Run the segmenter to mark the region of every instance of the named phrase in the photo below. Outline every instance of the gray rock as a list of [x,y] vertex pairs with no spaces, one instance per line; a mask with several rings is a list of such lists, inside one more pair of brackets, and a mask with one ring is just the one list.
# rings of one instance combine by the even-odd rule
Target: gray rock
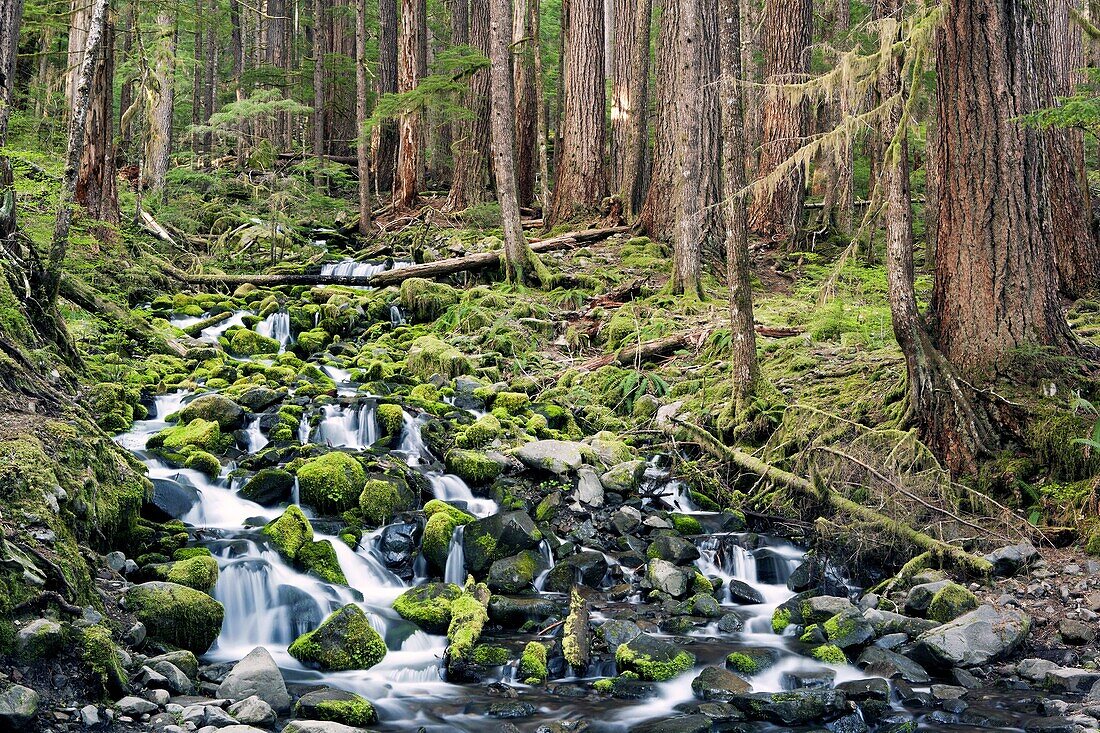
[[872,626],[856,608],[838,614],[824,623],[821,627],[826,633],[830,643],[842,649],[848,649],[864,645],[873,639],[875,634]]
[[541,440],[525,444],[514,451],[513,455],[529,468],[559,475],[565,475],[577,470],[582,464],[584,452],[589,449],[579,442],[555,440]]
[[228,726],[237,724],[239,722],[219,707],[212,705],[205,705],[204,710],[205,716],[204,721],[206,725],[213,725],[219,728],[223,728]]
[[257,647],[236,665],[217,689],[217,697],[237,702],[255,695],[272,707],[278,714],[286,713],[290,708],[290,698],[282,674],[268,651],[263,647]]
[[[307,719],[323,717],[345,725],[361,725],[375,723],[374,709],[367,700],[354,693],[339,689],[329,687],[312,691],[302,696],[295,705],[295,713],[297,717]],[[326,711],[326,704],[343,703],[339,708],[352,713],[347,715],[333,715],[333,707],[329,704]]]
[[751,685],[745,679],[730,671],[720,667],[708,666],[692,681],[692,690],[696,698],[706,701],[727,701],[735,695],[751,691]]
[[60,624],[49,619],[39,618],[29,623],[18,632],[16,638],[16,648],[20,656],[29,659],[36,659],[51,655],[60,649],[63,643],[63,632]]
[[870,622],[874,631],[877,636],[900,633],[906,634],[910,637],[916,637],[940,624],[934,620],[916,618],[888,611],[872,608],[863,612],[864,618]]
[[100,725],[102,721],[100,716],[99,709],[96,705],[89,704],[80,709],[79,714],[81,722],[86,728],[92,728]]
[[700,557],[698,549],[692,542],[676,536],[662,536],[655,539],[648,548],[648,556],[657,558],[678,565],[687,565]]
[[170,703],[171,695],[167,689],[150,689],[142,693],[145,698],[158,705],[158,707],[164,707]]
[[917,640],[913,653],[917,658],[941,668],[978,666],[1001,658],[1009,653],[1024,639],[1030,628],[1030,618],[1017,610],[1007,609],[998,610],[988,605],[984,605],[950,622],[922,634]]
[[578,471],[578,484],[574,496],[581,504],[595,508],[603,507],[604,503],[604,487],[596,473],[591,468],[581,467]]
[[904,656],[876,646],[871,646],[864,650],[857,660],[857,666],[872,675],[889,679],[899,678],[914,684],[924,684],[930,681],[930,677],[922,666]]
[[632,493],[641,483],[644,478],[647,463],[643,460],[640,459],[617,464],[600,476],[600,480],[605,490],[625,495]]
[[120,551],[112,551],[106,555],[106,562],[108,567],[115,572],[121,572],[125,568],[126,562],[125,554]]
[[860,702],[868,700],[875,700],[883,702],[888,702],[890,698],[890,685],[886,680],[878,677],[871,677],[867,679],[843,682],[836,685],[836,689],[843,692],[849,700]]
[[520,593],[533,587],[533,583],[537,576],[548,568],[545,558],[538,552],[531,550],[524,550],[516,555],[494,561],[489,569],[486,581],[491,591],[507,593]]
[[543,587],[544,591],[553,592],[568,593],[573,584],[578,582],[593,588],[599,588],[608,569],[608,564],[605,556],[601,553],[593,551],[584,551],[563,558],[547,575]]
[[720,618],[717,625],[719,631],[723,633],[735,633],[744,629],[744,622],[741,617],[734,613],[727,613]]
[[917,585],[911,588],[908,595],[905,606],[905,612],[912,614],[923,615],[928,609],[935,595],[938,591],[951,584],[952,582],[945,580]]
[[854,604],[847,598],[836,596],[814,596],[803,600],[801,604],[802,619],[804,624],[821,623],[840,613],[857,610]]
[[694,577],[694,570],[681,568],[672,563],[655,557],[648,562],[646,570],[646,578],[652,587],[675,598],[681,598],[687,595]]
[[132,647],[139,647],[144,641],[147,634],[147,630],[143,623],[137,621],[130,628],[123,637],[122,641],[126,644]]
[[140,569],[135,560],[127,559],[122,572],[125,576],[129,576],[135,573]]
[[230,705],[229,712],[238,722],[247,725],[258,725],[262,727],[272,727],[278,717],[270,705],[253,695],[251,698],[246,698]]
[[218,730],[218,733],[267,733],[267,732],[259,728],[250,725],[236,724],[224,727]]
[[149,662],[147,666],[162,676],[166,682],[166,688],[174,694],[181,695],[187,695],[191,694],[194,688],[192,682],[184,672],[167,660],[160,659]]
[[985,556],[985,560],[992,564],[994,574],[1001,576],[1010,576],[1015,574],[1039,560],[1039,554],[1036,548],[1028,542],[1017,545],[1003,547]]
[[614,650],[620,645],[631,641],[639,636],[642,632],[638,625],[631,621],[612,619],[599,626],[597,633],[603,640],[609,649]]
[[816,669],[802,669],[784,672],[781,677],[781,683],[784,689],[790,690],[805,689],[829,689],[834,687],[836,672],[828,668],[820,668]]
[[621,535],[628,535],[636,530],[641,523],[642,519],[641,514],[636,508],[628,506],[623,506],[612,515],[611,522],[613,528]]
[[909,636],[904,633],[893,633],[882,636],[874,642],[874,646],[887,650],[893,650],[897,648],[908,641]]
[[194,487],[173,479],[163,478],[152,478],[153,492],[148,506],[156,510],[153,518],[158,520],[171,519],[177,519],[188,513],[200,500],[198,492]]
[[1074,619],[1063,618],[1059,620],[1058,626],[1059,634],[1063,642],[1068,645],[1077,646],[1090,644],[1096,639],[1097,631],[1094,624],[1090,624]]
[[1047,672],[1043,681],[1043,687],[1053,692],[1076,693],[1082,693],[1089,692],[1100,680],[1100,671],[1074,668],[1058,668]]
[[180,670],[192,680],[197,678],[199,669],[197,657],[192,652],[185,650],[177,650],[146,659],[146,666],[155,667],[156,663],[163,661],[171,664]]
[[728,701],[751,719],[765,721],[788,726],[799,726],[827,722],[836,719],[849,712],[850,708],[844,694],[836,690],[815,690],[811,689],[776,693],[760,693],[735,696]]
[[298,720],[293,720],[284,728],[282,733],[365,733],[365,729],[350,726],[338,723],[326,721]]
[[158,706],[154,703],[135,696],[126,696],[116,702],[115,706],[121,713],[135,718],[139,718],[145,714],[150,714],[158,710]]
[[1038,682],[1043,680],[1048,672],[1058,669],[1060,666],[1048,660],[1036,658],[1030,658],[1020,661],[1016,666],[1016,673],[1023,678],[1033,682]]

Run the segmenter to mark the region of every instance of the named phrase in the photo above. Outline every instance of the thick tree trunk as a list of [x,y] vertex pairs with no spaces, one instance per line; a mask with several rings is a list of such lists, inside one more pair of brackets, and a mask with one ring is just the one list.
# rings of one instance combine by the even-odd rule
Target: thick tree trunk
[[513,46],[515,53],[513,64],[515,99],[516,179],[518,200],[521,207],[530,207],[534,199],[537,164],[537,116],[540,100],[536,96],[533,46],[536,42],[529,7],[536,0],[515,0],[513,6]]
[[[19,37],[23,13],[23,0],[0,0],[0,150],[5,146],[14,89]],[[17,221],[12,172],[8,156],[0,155],[0,246],[7,246],[7,241],[17,228]]]
[[59,207],[45,271],[41,280],[41,292],[42,312],[49,313],[54,310],[67,250],[80,164],[84,146],[86,126],[94,72],[106,33],[109,9],[109,0],[96,0],[92,8],[86,34],[83,56],[72,91],[73,104],[70,115],[69,134],[62,185],[59,194]]
[[562,149],[552,204],[547,221],[551,224],[591,215],[597,211],[606,195],[607,179],[604,161],[605,127],[604,44],[604,17],[602,0],[569,0],[563,75],[564,79],[564,93]]
[[176,20],[171,8],[162,7],[158,12],[156,24],[158,37],[156,42],[158,49],[154,74],[156,88],[154,109],[150,117],[145,159],[148,173],[148,188],[153,191],[163,190],[169,166],[172,140],[175,91]]
[[611,161],[611,188],[621,197],[628,219],[632,219],[641,205],[644,192],[642,188],[644,156],[648,139],[648,90],[650,50],[651,0],[615,0],[616,22],[614,70],[612,86],[610,155]]
[[[357,91],[356,114],[356,127],[359,132],[356,141],[358,180],[359,223],[358,228],[361,235],[366,236],[370,233],[372,209],[370,197],[371,189],[368,143],[361,130],[368,116],[368,95],[369,91],[367,75],[366,22],[366,0],[356,0],[356,77]],[[315,0],[315,7],[320,5],[320,0]]]
[[742,414],[748,406],[760,379],[759,365],[757,361],[745,203],[740,193],[746,185],[742,91],[740,12],[740,0],[719,0],[718,17],[720,33],[722,120],[722,171],[727,279],[730,290],[731,356],[734,413]]
[[[424,141],[423,122],[419,111],[401,115],[399,122],[399,143],[397,169],[393,189],[393,204],[396,209],[408,209],[416,205],[419,197],[419,186],[424,167]],[[401,0],[402,11],[400,21],[399,48],[398,91],[403,93],[415,89],[421,77],[422,53],[426,39],[426,0]]]
[[[455,159],[453,182],[445,208],[448,211],[461,211],[485,201],[487,196],[490,132],[490,69],[478,70],[472,77],[466,96],[466,105],[472,114],[470,118],[462,121],[456,126],[458,135],[455,144]],[[489,0],[469,0],[468,43],[488,57],[490,53],[490,17]]]
[[545,100],[544,75],[541,45],[541,0],[529,0],[530,26],[533,30],[534,42],[532,49],[535,74],[535,95],[538,108],[537,113],[537,148],[539,171],[539,203],[543,212],[547,211],[551,202],[549,184],[548,137],[548,104]]
[[[398,88],[397,77],[397,27],[398,23],[397,0],[379,0],[379,62],[377,76],[377,90],[380,95],[396,93]],[[393,187],[397,154],[398,138],[396,124],[392,121],[385,121],[379,126],[374,156],[374,167],[377,188],[382,191],[390,191]]]
[[[204,80],[203,65],[205,56],[204,52],[203,15],[203,0],[195,0],[193,10],[195,18],[193,40],[193,72],[191,122],[192,128],[202,123],[202,101],[204,97],[203,86]],[[201,138],[197,132],[191,132],[190,137],[191,151],[194,157],[198,155],[201,142]]]
[[678,50],[680,2],[665,1],[661,10],[661,23],[656,50],[655,72],[656,108],[654,123],[654,143],[649,183],[643,205],[638,215],[639,226],[655,239],[670,240],[674,235],[676,216],[676,182],[677,172],[675,135],[678,127],[677,82],[678,67],[676,55]]
[[[313,76],[313,113],[312,130],[313,134],[312,150],[317,168],[314,174],[314,185],[319,188],[322,184],[321,168],[324,162],[324,133],[325,127],[324,114],[325,98],[324,47],[325,7],[324,0],[313,0],[313,34],[312,50],[314,59]],[[358,97],[365,97],[364,91],[357,87]],[[358,14],[361,0],[355,0]],[[358,84],[359,63],[356,67]]]
[[[109,18],[102,34],[102,40],[92,72],[90,83],[84,142],[75,192],[75,201],[82,205],[92,218],[115,224],[119,222],[113,117],[114,45],[114,30]],[[99,232],[101,236],[110,236],[110,229]]]
[[685,0],[681,4],[679,49],[677,58],[679,63],[677,144],[679,212],[674,245],[673,272],[670,284],[673,293],[702,298],[701,269],[702,239],[705,231],[702,189],[703,75],[704,38],[702,10],[703,0]]
[[939,119],[937,162],[941,168],[935,280],[932,298],[934,344],[954,367],[969,376],[994,372],[1012,350],[1026,346],[1047,346],[1062,354],[1076,350],[1076,344],[1059,304],[1049,204],[1050,188],[1044,133],[1020,124],[1016,118],[1050,104],[1049,51],[1040,27],[1045,21],[1046,5],[1014,0],[956,0],[949,5],[937,45],[937,99]]
[[[1050,178],[1050,202],[1055,255],[1061,291],[1071,297],[1080,297],[1089,291],[1100,279],[1100,244],[1094,232],[1085,163],[1083,135],[1082,130],[1053,128],[1047,131],[1047,148]],[[1084,66],[1081,29],[1071,20],[1069,0],[1049,0],[1048,46],[1052,53],[1051,96],[1055,98],[1073,95],[1081,75],[1078,70]]]
[[492,154],[498,201],[501,207],[504,242],[504,267],[508,281],[523,285],[532,274],[546,285],[545,271],[524,238],[518,201],[514,155],[514,111],[513,72],[511,67],[512,13],[510,0],[490,0],[491,120]]
[[[204,67],[203,123],[208,122],[210,118],[216,111],[216,85],[219,50],[217,43],[217,21],[219,10],[219,0],[210,0],[208,7],[209,17],[206,24],[205,44],[207,51]],[[203,134],[201,144],[201,151],[204,158],[204,167],[209,170],[212,166],[213,138],[213,133],[208,131]]]
[[790,158],[799,148],[808,128],[806,103],[781,88],[785,84],[798,83],[809,70],[809,48],[812,38],[813,9],[811,0],[775,0],[766,4],[763,23],[766,91],[763,113],[760,163],[757,173],[757,186],[749,216],[749,227],[769,241],[792,241],[802,222],[805,172],[801,167],[777,178],[773,174],[776,168]]
[[[124,157],[128,155],[132,140],[132,124],[122,124],[122,118],[134,103],[134,87],[133,76],[128,74],[124,77],[120,86],[119,98],[120,122],[120,146]],[[137,31],[137,2],[129,2],[126,7],[122,28],[123,42],[122,55],[123,59],[130,59],[135,35]]]

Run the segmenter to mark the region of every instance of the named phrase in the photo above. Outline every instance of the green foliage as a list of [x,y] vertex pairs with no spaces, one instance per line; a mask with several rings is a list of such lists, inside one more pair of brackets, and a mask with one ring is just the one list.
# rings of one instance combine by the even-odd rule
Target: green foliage
[[437,53],[435,57],[435,66],[440,72],[423,77],[413,89],[402,93],[386,94],[379,98],[370,117],[365,123],[363,134],[369,134],[384,121],[393,120],[410,113],[428,113],[435,119],[454,120],[471,118],[472,112],[461,104],[463,94],[468,87],[468,79],[478,71],[489,68],[489,60],[479,51],[469,46],[457,46]]
[[811,653],[814,659],[825,663],[836,664],[843,664],[847,663],[847,659],[843,650],[834,645],[826,644],[814,648]]
[[1059,99],[1057,106],[1041,109],[1020,117],[1020,121],[1027,125],[1041,129],[1057,128],[1082,130],[1095,137],[1100,136],[1100,68],[1084,68],[1083,72],[1087,77],[1085,82],[1079,85],[1074,95]]

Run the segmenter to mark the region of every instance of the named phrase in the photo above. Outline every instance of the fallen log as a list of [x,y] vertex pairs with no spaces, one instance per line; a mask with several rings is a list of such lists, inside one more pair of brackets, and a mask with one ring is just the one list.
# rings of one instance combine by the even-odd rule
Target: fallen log
[[[167,274],[183,282],[193,285],[215,285],[233,287],[248,284],[269,286],[290,285],[332,285],[381,287],[398,284],[410,278],[436,278],[467,271],[474,271],[494,266],[499,266],[504,255],[503,250],[497,250],[394,269],[369,276],[351,276],[293,273],[240,275],[220,274],[194,274],[185,272],[163,261],[157,261]],[[568,249],[583,243],[598,241],[629,230],[625,227],[613,227],[570,233],[532,243],[530,248],[536,253]]]
[[615,352],[592,359],[580,365],[577,369],[582,372],[592,371],[601,367],[616,364],[623,367],[627,367],[653,358],[670,354],[692,343],[694,339],[703,335],[702,331],[680,333],[659,339],[621,348]]
[[734,447],[725,445],[707,430],[686,422],[673,415],[664,422],[666,432],[675,433],[679,427],[699,446],[716,457],[812,500],[820,501],[834,509],[861,520],[898,539],[951,562],[961,569],[982,576],[989,576],[992,571],[991,563],[958,547],[937,539],[854,501],[827,487],[820,478],[815,476],[813,482],[779,468]]
[[159,341],[178,356],[186,354],[187,348],[174,339],[161,337],[146,321],[136,317],[121,307],[99,296],[96,291],[81,280],[71,275],[64,275],[61,280],[59,291],[61,296],[75,305],[90,313],[109,318],[119,323],[130,338],[137,340],[155,340]]

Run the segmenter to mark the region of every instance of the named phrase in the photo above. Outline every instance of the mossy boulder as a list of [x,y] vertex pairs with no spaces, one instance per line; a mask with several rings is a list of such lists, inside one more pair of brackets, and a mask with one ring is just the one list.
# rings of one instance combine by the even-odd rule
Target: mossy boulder
[[296,341],[296,348],[300,354],[313,354],[322,350],[331,342],[332,336],[329,332],[321,328],[315,328],[298,333]]
[[393,602],[393,609],[403,618],[415,624],[429,634],[445,634],[450,626],[452,615],[452,604],[464,593],[459,586],[449,583],[429,583],[407,590]]
[[387,403],[378,405],[376,412],[379,426],[383,435],[391,437],[399,435],[402,431],[404,424],[404,412],[400,405]]
[[966,588],[956,583],[950,582],[935,593],[927,610],[927,617],[943,624],[951,621],[976,608],[980,605],[977,596]]
[[320,540],[302,545],[297,554],[296,563],[301,567],[328,582],[336,584],[347,585],[347,581],[341,567],[336,553],[331,543],[327,540]]
[[512,511],[499,513],[467,524],[463,534],[463,547],[467,570],[479,576],[486,571],[494,561],[515,555],[525,550],[533,550],[537,548],[543,536],[527,513],[522,511]]
[[450,544],[455,528],[459,525],[449,513],[439,512],[430,516],[425,526],[421,543],[422,553],[434,569],[441,572],[445,570],[450,548]]
[[277,354],[280,349],[280,343],[276,340],[265,336],[246,328],[238,328],[229,336],[228,345],[228,350],[234,354],[241,356],[251,356]]
[[241,497],[266,507],[275,506],[290,499],[293,490],[294,476],[287,471],[280,468],[264,468],[252,476],[238,492]]
[[449,379],[472,372],[472,365],[469,359],[454,347],[432,336],[423,336],[414,340],[410,347],[406,361],[406,369],[408,373],[425,381],[436,375]]
[[318,628],[301,636],[292,643],[288,651],[295,659],[325,671],[367,670],[382,660],[386,653],[385,643],[372,626],[364,611],[357,605],[349,604],[330,615]]
[[691,669],[695,663],[695,656],[671,642],[643,633],[629,642],[620,645],[616,650],[615,656],[618,673],[633,672],[642,680],[661,682],[669,680]]
[[482,452],[455,448],[447,452],[445,456],[445,463],[449,472],[458,476],[471,485],[484,485],[490,483],[502,473],[502,466]]
[[213,590],[219,577],[219,570],[217,562],[213,557],[200,555],[171,563],[166,574],[167,581],[208,593]]
[[115,697],[125,694],[128,690],[128,675],[122,663],[118,646],[114,641],[110,629],[101,625],[94,625],[83,628],[79,635],[80,653],[81,659],[99,694]]
[[645,474],[646,464],[644,460],[638,459],[617,464],[601,475],[600,480],[605,490],[625,495],[631,494],[640,486]]
[[528,684],[539,684],[546,681],[548,676],[547,655],[546,646],[539,642],[533,641],[526,645],[519,661],[518,672],[519,679]]
[[726,667],[743,675],[755,675],[777,664],[781,658],[782,654],[778,649],[770,647],[756,647],[752,648],[744,648],[729,654],[725,661]]
[[188,448],[183,454],[183,467],[198,471],[213,479],[220,475],[222,467],[219,459],[215,456],[205,451]]
[[280,517],[267,524],[262,531],[271,541],[280,554],[292,562],[296,559],[301,548],[313,542],[313,529],[311,523],[298,506],[291,505]]
[[636,452],[624,442],[609,432],[600,432],[587,441],[589,447],[601,464],[607,467],[611,467],[636,459]]
[[244,412],[238,404],[229,398],[216,394],[207,394],[199,397],[185,405],[177,414],[178,420],[181,424],[186,424],[196,419],[200,419],[216,422],[222,430],[232,430],[242,427],[244,423]]
[[125,597],[125,605],[145,626],[150,637],[178,648],[185,649],[199,655],[205,653],[215,641],[220,631],[224,613],[223,605],[203,592],[171,582],[154,581],[131,587]]
[[482,416],[456,436],[456,445],[461,448],[480,448],[496,440],[502,432],[502,426],[499,420],[491,414]]
[[430,517],[440,513],[446,514],[457,524],[465,525],[477,519],[472,515],[439,499],[432,499],[425,504],[423,508],[424,513]]
[[549,567],[544,557],[538,552],[531,550],[525,550],[513,556],[494,561],[489,568],[486,582],[490,589],[496,592],[515,594],[531,589],[537,576]]
[[354,693],[333,688],[324,688],[309,692],[301,697],[295,705],[294,712],[296,717],[313,721],[326,721],[356,728],[372,725],[377,722],[377,714],[372,704],[364,698]]
[[582,443],[550,439],[531,442],[517,448],[514,452],[515,457],[530,469],[558,475],[566,475],[577,470],[582,465],[586,454],[590,454],[587,446]]
[[440,316],[451,306],[459,301],[460,293],[455,288],[423,278],[410,278],[401,283],[400,294],[401,306],[410,319],[418,323],[425,323],[435,320]]
[[397,513],[411,509],[413,505],[411,493],[407,485],[394,477],[386,476],[382,476],[367,480],[359,496],[359,506],[365,520],[372,526],[381,526],[388,523]]
[[494,410],[498,409],[503,409],[511,415],[518,415],[524,413],[527,409],[531,401],[529,396],[521,392],[500,392],[496,394],[492,404]]
[[470,668],[478,666],[472,660],[473,650],[488,619],[487,606],[490,595],[489,589],[482,584],[468,586],[459,597],[452,602],[451,609],[452,616],[447,633],[450,643],[446,653],[448,678],[456,681],[468,678]]
[[320,512],[337,514],[356,507],[366,481],[365,471],[360,463],[350,455],[340,452],[330,452],[319,457],[308,460],[297,469],[301,502]]
[[169,427],[150,437],[146,446],[176,460],[182,460],[186,454],[196,449],[215,455],[223,453],[232,443],[231,435],[223,434],[217,422],[205,420],[200,418],[187,423]]

